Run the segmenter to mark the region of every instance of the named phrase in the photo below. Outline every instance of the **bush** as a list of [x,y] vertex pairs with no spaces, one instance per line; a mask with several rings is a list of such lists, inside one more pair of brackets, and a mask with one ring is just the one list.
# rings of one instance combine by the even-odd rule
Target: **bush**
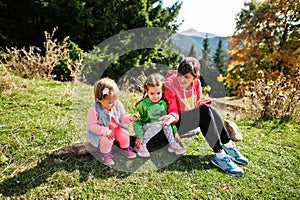
[[8,71],[7,69],[4,65],[0,63],[0,96],[8,96],[12,94],[14,92],[18,92],[24,90],[26,91],[28,89],[28,85],[21,77],[15,76]]
[[65,58],[60,60],[59,64],[53,67],[52,74],[54,76],[53,80],[64,81],[74,81],[74,77],[82,72],[80,72],[81,68],[81,64],[83,60],[83,50],[79,48],[77,44],[71,41],[69,41],[68,54]]
[[250,109],[253,113],[257,113],[263,119],[269,120],[270,119],[291,120],[299,121],[300,111],[300,72],[294,77],[287,77],[282,73],[278,73],[277,79],[273,80],[266,79],[264,73],[261,71],[259,71],[259,78],[256,80],[251,82],[251,87],[247,91],[247,96],[251,98],[252,104]]
[[[17,47],[6,48],[8,56],[4,59],[4,63],[10,71],[16,75],[21,76],[25,78],[42,78],[47,80],[51,79],[64,80],[75,80],[76,74],[80,72],[80,68],[82,61],[82,52],[75,44],[70,42],[68,37],[64,38],[60,44],[57,39],[53,39],[54,34],[57,29],[55,27],[51,35],[45,31],[45,36],[46,40],[44,43],[45,48],[43,52],[40,48],[33,46],[29,46],[28,50],[24,47],[20,49],[15,48]],[[71,45],[71,52],[69,49]],[[77,55],[73,56],[75,52]],[[56,69],[54,72],[54,67]],[[61,68],[61,70],[57,69]]]

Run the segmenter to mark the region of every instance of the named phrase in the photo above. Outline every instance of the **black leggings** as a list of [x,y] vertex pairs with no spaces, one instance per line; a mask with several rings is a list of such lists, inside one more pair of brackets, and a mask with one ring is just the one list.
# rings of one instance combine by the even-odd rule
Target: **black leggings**
[[202,133],[208,143],[215,153],[221,150],[222,148],[220,141],[224,144],[229,142],[231,140],[227,130],[224,126],[223,121],[217,110],[209,106],[204,105],[196,108],[192,110],[181,113],[179,122],[177,122],[178,131],[179,135],[184,134],[199,127],[200,127]]

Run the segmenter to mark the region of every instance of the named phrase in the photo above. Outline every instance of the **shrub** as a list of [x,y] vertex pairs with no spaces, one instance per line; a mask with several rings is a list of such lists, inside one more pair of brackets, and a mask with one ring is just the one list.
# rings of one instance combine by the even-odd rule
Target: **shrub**
[[69,41],[68,53],[65,58],[60,60],[60,64],[59,62],[56,66],[55,65],[52,71],[52,75],[54,75],[54,80],[65,81],[74,81],[75,77],[79,74],[81,74],[81,69],[83,58],[84,57],[83,50],[79,48],[77,44],[71,41]]
[[24,82],[22,78],[12,75],[7,69],[4,64],[0,63],[0,96],[3,97],[1,96],[11,95],[13,91],[16,91],[27,90],[28,86],[29,85],[25,82]]
[[[74,55],[69,55],[73,52],[78,52],[79,48],[75,44],[70,42],[68,37],[64,38],[60,44],[56,39],[52,39],[57,28],[54,28],[52,34],[45,32],[44,51],[37,47],[33,46],[29,46],[28,50],[24,47],[20,49],[15,47],[7,48],[6,49],[8,56],[4,61],[4,62],[8,69],[16,75],[21,76],[25,78],[42,78],[47,80],[57,78],[55,79],[62,80],[61,76],[68,76],[68,78],[63,78],[63,80],[75,80],[76,74],[80,71],[80,67],[82,62],[82,51],[79,53],[77,53],[77,57],[74,60]],[[63,69],[56,74],[53,70],[56,66]],[[70,46],[72,51],[69,50]],[[66,69],[70,71],[66,72]]]
[[253,113],[257,113],[263,119],[280,119],[281,121],[286,120],[292,120],[299,121],[300,111],[300,72],[293,78],[284,76],[284,74],[278,72],[277,79],[273,80],[266,79],[264,73],[261,71],[259,71],[259,78],[256,80],[251,82],[251,87],[247,91],[247,96],[250,97],[252,103],[250,108]]

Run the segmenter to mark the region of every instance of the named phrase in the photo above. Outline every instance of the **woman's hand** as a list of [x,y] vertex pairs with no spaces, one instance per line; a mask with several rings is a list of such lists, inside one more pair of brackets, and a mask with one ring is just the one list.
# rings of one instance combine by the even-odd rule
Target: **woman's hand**
[[161,117],[158,119],[158,122],[163,126],[167,126],[171,124],[171,123],[175,121],[175,117],[171,115],[165,115]]
[[112,130],[110,129],[108,129],[107,134],[107,138],[111,140],[115,139],[114,138],[114,134]]
[[207,99],[201,100],[199,101],[197,106],[201,106],[206,105],[210,106],[212,103],[212,99],[208,98]]
[[136,138],[135,142],[135,146],[139,148],[140,146],[143,142],[143,138]]

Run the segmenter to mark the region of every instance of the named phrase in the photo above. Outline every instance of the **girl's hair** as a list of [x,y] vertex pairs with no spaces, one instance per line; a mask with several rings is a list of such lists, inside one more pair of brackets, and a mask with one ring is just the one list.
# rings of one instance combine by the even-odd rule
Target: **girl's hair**
[[195,77],[199,77],[200,75],[201,64],[200,63],[196,58],[192,57],[185,57],[180,63],[178,67],[178,74],[180,75],[184,75],[188,73],[190,73]]
[[136,103],[136,106],[143,100],[146,95],[147,91],[148,91],[148,87],[161,87],[163,92],[164,92],[166,88],[165,84],[165,80],[164,76],[160,75],[162,74],[157,73],[153,73],[149,75],[143,85],[143,90],[144,90],[142,99]]
[[117,85],[114,80],[111,79],[107,77],[99,80],[95,83],[94,88],[95,102],[99,102],[97,101],[102,100],[107,96],[118,95],[119,93],[119,89]]

